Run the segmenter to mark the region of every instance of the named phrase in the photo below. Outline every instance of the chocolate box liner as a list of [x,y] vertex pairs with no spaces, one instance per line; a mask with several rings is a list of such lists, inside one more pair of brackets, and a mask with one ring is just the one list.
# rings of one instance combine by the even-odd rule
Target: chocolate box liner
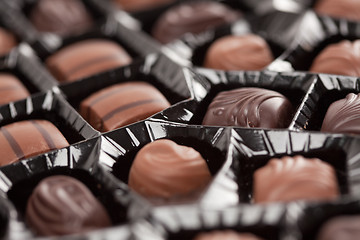
[[[126,224],[132,219],[136,219],[148,213],[149,206],[146,202],[131,193],[126,185],[117,180],[110,174],[105,171],[98,163],[101,150],[102,138],[95,138],[90,140],[76,144],[54,151],[0,168],[0,176],[1,190],[7,194],[8,199],[12,202],[23,219],[26,207],[26,203],[28,198],[39,181],[51,175],[67,175],[76,178],[85,184],[93,193],[99,201],[103,204],[112,220],[113,226],[121,226],[126,228]],[[97,231],[96,236],[111,235],[106,231]],[[124,232],[127,232],[123,230],[119,231],[111,227],[107,231]],[[85,234],[90,236],[91,232]],[[84,238],[84,234],[78,234],[80,235]]]

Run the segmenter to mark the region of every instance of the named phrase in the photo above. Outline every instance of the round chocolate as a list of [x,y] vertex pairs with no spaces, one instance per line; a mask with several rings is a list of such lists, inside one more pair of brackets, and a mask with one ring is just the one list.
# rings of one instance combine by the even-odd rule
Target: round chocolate
[[21,121],[6,125],[0,128],[0,151],[1,155],[0,162],[0,166],[6,165],[33,156],[53,150],[65,147],[70,145],[61,133],[51,122],[44,120],[28,120],[26,121]]
[[6,73],[0,73],[0,105],[7,104],[7,103],[19,100],[26,98],[30,96],[30,94],[18,78],[17,78],[13,75]]
[[80,107],[80,114],[96,129],[101,132],[108,131],[145,119],[171,106],[167,100],[155,87],[145,82],[128,82],[114,85],[99,91],[93,94],[81,102]]
[[295,157],[285,156],[280,159],[274,158],[269,161],[267,165],[255,171],[254,178],[254,202],[256,203],[279,202],[277,201],[286,202],[300,200],[333,200],[339,196],[339,190],[336,175],[333,167],[330,165],[316,158],[307,159],[302,156],[293,156]]
[[226,23],[230,23],[239,18],[240,14],[220,3],[208,1],[203,2],[192,2],[184,3],[169,9],[162,15],[158,19],[153,28],[152,35],[159,41],[164,44],[168,43],[179,38],[186,33],[199,33],[212,28],[215,28]]
[[314,8],[317,13],[324,15],[328,15],[337,18],[346,18],[351,20],[358,21],[360,20],[360,1],[356,0],[340,0],[342,1],[336,0],[317,0],[316,4]]
[[239,233],[231,230],[228,230],[224,231],[215,231],[207,233],[202,233],[196,236],[193,240],[261,240],[261,239],[252,234],[248,233]]
[[250,35],[236,36],[226,36],[219,39],[212,44],[207,52],[204,65],[205,67],[210,68],[224,70],[260,70],[270,64],[274,59],[271,51],[267,43],[264,39],[257,35],[249,34]]
[[168,3],[174,2],[176,0],[114,0],[123,10],[132,12],[155,8]]
[[344,40],[339,43],[330,45],[325,48],[315,59],[310,69],[311,72],[314,72],[332,74],[343,75],[359,77],[360,75],[360,39],[353,42],[347,41],[349,40]]
[[208,108],[202,123],[203,125],[224,126],[258,127],[265,128],[285,128],[290,123],[293,111],[292,105],[286,97],[277,92],[265,89],[257,88],[240,88],[233,90],[220,92],[212,101]]
[[0,28],[0,56],[3,55],[5,55],[9,53],[11,49],[17,45],[17,41],[14,35],[3,28]]
[[111,221],[105,209],[84,184],[72,177],[56,175],[43,179],[34,190],[27,203],[26,214],[27,223],[34,229],[37,234],[43,236],[62,235],[78,233],[82,233],[88,231],[111,226]]
[[207,166],[206,162],[202,157],[199,152],[190,147],[179,145],[172,141],[165,139],[161,139],[150,143],[143,147],[137,154],[130,170],[128,183],[130,187],[143,196],[150,198],[161,198],[168,199],[187,195],[204,189],[211,179],[211,175]]
[[317,237],[316,240],[356,240],[360,239],[360,218],[359,214],[354,216],[341,216],[333,218],[329,220],[324,224],[319,232]]
[[328,109],[323,122],[321,129],[322,132],[342,133],[347,134],[360,134],[360,94],[356,94],[350,93],[345,98],[332,103]]
[[90,15],[89,15],[85,6],[81,0],[39,0],[32,9],[29,16],[30,20],[37,30],[41,32],[49,32],[58,34],[64,36],[73,34],[77,34],[85,31],[92,27],[93,21]]
[[101,39],[93,39],[91,40],[85,40],[72,44],[61,49],[46,60],[46,65],[53,75],[61,82],[68,82],[77,80],[83,78],[105,71],[129,64],[132,60],[125,50],[113,41]]

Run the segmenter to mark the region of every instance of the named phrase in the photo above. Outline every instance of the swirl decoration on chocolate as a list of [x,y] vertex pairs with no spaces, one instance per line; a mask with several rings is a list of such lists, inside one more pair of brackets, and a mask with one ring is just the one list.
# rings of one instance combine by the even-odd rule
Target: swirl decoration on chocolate
[[332,74],[343,75],[359,77],[360,75],[360,39],[353,42],[348,41],[347,39],[336,44],[332,44],[325,48],[315,59],[310,69],[311,72],[314,72]]
[[236,36],[227,36],[219,39],[212,44],[209,49],[205,58],[204,66],[208,68],[218,69],[223,70],[260,70],[270,64],[274,59],[271,51],[267,43],[264,39],[257,35],[249,34],[250,35]]
[[320,230],[316,239],[319,240],[355,240],[360,239],[360,228],[359,230],[360,222],[360,217],[359,215],[355,215],[353,216],[341,216],[333,218],[329,220],[324,224]]
[[224,126],[258,127],[265,128],[280,128],[287,127],[290,122],[293,111],[292,105],[286,97],[277,92],[265,89],[257,88],[240,88],[233,90],[220,92],[213,100],[209,106],[206,114],[203,120],[203,125]]
[[160,198],[169,199],[175,197],[187,195],[204,189],[211,179],[211,175],[207,166],[206,162],[202,157],[199,152],[190,147],[179,145],[172,141],[165,139],[161,139],[150,143],[143,147],[137,154],[131,168],[129,175],[129,186],[137,192],[142,195],[149,198]]
[[14,35],[6,30],[2,28],[0,28],[0,56],[4,55],[10,52],[11,49],[17,45],[17,41]]
[[181,4],[170,9],[160,16],[153,28],[152,35],[159,41],[164,44],[168,43],[179,38],[186,33],[199,33],[224,24],[233,22],[241,16],[240,13],[234,11],[222,4],[215,2],[206,1],[204,2],[192,2]]
[[111,225],[110,219],[105,209],[97,199],[92,194],[84,184],[77,180],[71,177],[57,175],[46,178],[40,182],[34,190],[27,203],[26,216],[27,223],[35,230],[37,234],[43,236],[62,235],[78,233],[82,233],[88,231],[107,227]]
[[248,233],[238,233],[234,231],[230,230],[227,230],[223,231],[216,231],[205,233],[198,234],[193,240],[263,240],[257,237],[252,234]]
[[159,6],[164,5],[168,3],[174,2],[174,0],[114,0],[123,10],[128,11],[132,11],[130,12],[144,10],[154,8]]
[[333,167],[330,165],[316,158],[307,159],[302,156],[296,156],[292,157],[286,156],[280,159],[274,158],[269,161],[267,165],[257,170],[254,175],[254,202],[257,203],[276,202],[280,201],[285,202],[297,200],[333,200],[339,196],[339,192],[336,175]]
[[360,20],[360,1],[356,0],[340,0],[342,1],[336,0],[318,0],[314,8],[317,13],[324,15],[328,15],[332,17],[339,18],[344,18],[356,21]]
[[322,132],[344,133],[347,134],[360,134],[360,94],[349,93],[345,98],[332,103],[328,109],[323,122],[321,129]]

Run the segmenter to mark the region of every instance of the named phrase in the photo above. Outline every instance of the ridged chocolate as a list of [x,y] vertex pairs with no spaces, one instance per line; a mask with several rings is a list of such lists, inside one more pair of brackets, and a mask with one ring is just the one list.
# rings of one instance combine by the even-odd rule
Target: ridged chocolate
[[292,105],[286,97],[277,92],[265,89],[257,88],[240,88],[233,90],[220,92],[212,101],[208,108],[202,123],[203,125],[224,126],[258,127],[265,128],[286,128],[290,122],[293,112]]
[[83,78],[105,71],[129,64],[132,60],[131,58],[123,48],[113,41],[102,39],[92,39],[78,42],[65,47],[61,49],[46,60],[46,65],[53,75],[61,82],[68,82],[77,80]]
[[360,40],[358,40],[351,42],[347,40],[344,40],[336,44],[332,44],[326,47],[315,59],[310,69],[311,72],[314,72],[332,74],[360,77]]
[[26,219],[31,228],[39,235],[43,236],[62,235],[81,233],[88,231],[107,227],[111,225],[111,221],[105,209],[84,184],[72,177],[56,175],[46,178],[40,182],[34,190],[28,201],[26,211]]
[[259,36],[251,34],[240,36],[226,36],[219,39],[212,44],[209,49],[205,58],[204,66],[208,68],[218,69],[223,70],[260,70],[270,64],[274,59],[271,51],[267,43],[264,39]]
[[285,202],[299,200],[331,200],[336,199],[339,195],[339,189],[334,168],[330,165],[316,158],[311,158],[307,159],[302,156],[295,156],[293,157],[285,156],[280,159],[274,158],[269,161],[267,165],[257,170],[254,175],[254,203],[281,202]]
[[336,0],[317,0],[314,8],[316,12],[323,15],[327,15],[338,18],[344,18],[356,21],[360,21],[360,1],[356,0],[340,0],[342,1]]
[[321,228],[316,239],[317,240],[356,240],[360,239],[360,216],[356,215],[352,216],[348,216],[339,216],[331,219],[326,222]]
[[131,168],[129,175],[129,186],[137,192],[142,195],[149,198],[161,198],[168,199],[181,196],[185,196],[192,193],[203,190],[206,185],[210,182],[211,176],[205,160],[202,157],[199,152],[190,147],[179,145],[172,141],[165,139],[161,139],[150,143],[143,147],[137,154]]
[[0,28],[0,56],[8,54],[11,49],[17,45],[17,41],[14,35],[8,31],[3,28]]
[[168,3],[174,2],[174,0],[114,0],[123,10],[132,12],[150,9],[164,5]]
[[145,82],[128,82],[114,85],[99,91],[91,95],[80,103],[80,113],[96,130],[103,132],[112,130],[147,118],[158,112],[170,107],[170,104],[164,96],[153,86]]
[[328,109],[323,122],[321,129],[322,132],[342,133],[353,134],[360,134],[360,94],[356,94],[350,93],[343,99],[337,101],[331,104]]
[[0,128],[0,152],[1,156],[0,161],[0,166],[6,165],[26,158],[50,151],[68,146],[69,144],[61,133],[51,122],[44,120],[29,120],[25,121],[21,121],[6,125]]
[[206,1],[184,3],[169,9],[159,17],[153,28],[152,35],[159,41],[164,44],[168,43],[183,36],[186,33],[199,33],[209,29],[217,27],[224,24],[233,22],[240,17],[240,14],[222,4],[216,2]]
[[261,239],[252,234],[248,233],[240,233],[230,230],[227,230],[223,231],[215,231],[206,233],[202,233],[196,236],[193,240],[261,240]]
[[26,98],[27,97],[31,95],[21,82],[20,80],[13,75],[6,73],[0,73],[0,105],[6,104],[10,102],[15,101]]
[[37,30],[41,32],[49,32],[58,34],[62,36],[70,35],[74,34],[78,34],[87,30],[92,27],[93,23],[92,17],[88,13],[83,1],[79,0],[39,0],[32,9],[29,16],[30,20]]

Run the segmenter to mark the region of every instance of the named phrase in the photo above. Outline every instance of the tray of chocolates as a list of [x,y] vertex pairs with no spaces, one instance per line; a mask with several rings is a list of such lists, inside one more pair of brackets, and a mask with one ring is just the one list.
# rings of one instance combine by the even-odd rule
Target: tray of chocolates
[[353,0],[285,0],[281,1],[263,0],[51,0],[0,0],[0,239],[14,240],[31,239],[175,240],[180,239],[299,240],[358,239],[360,216],[360,114],[360,51],[360,4]]

